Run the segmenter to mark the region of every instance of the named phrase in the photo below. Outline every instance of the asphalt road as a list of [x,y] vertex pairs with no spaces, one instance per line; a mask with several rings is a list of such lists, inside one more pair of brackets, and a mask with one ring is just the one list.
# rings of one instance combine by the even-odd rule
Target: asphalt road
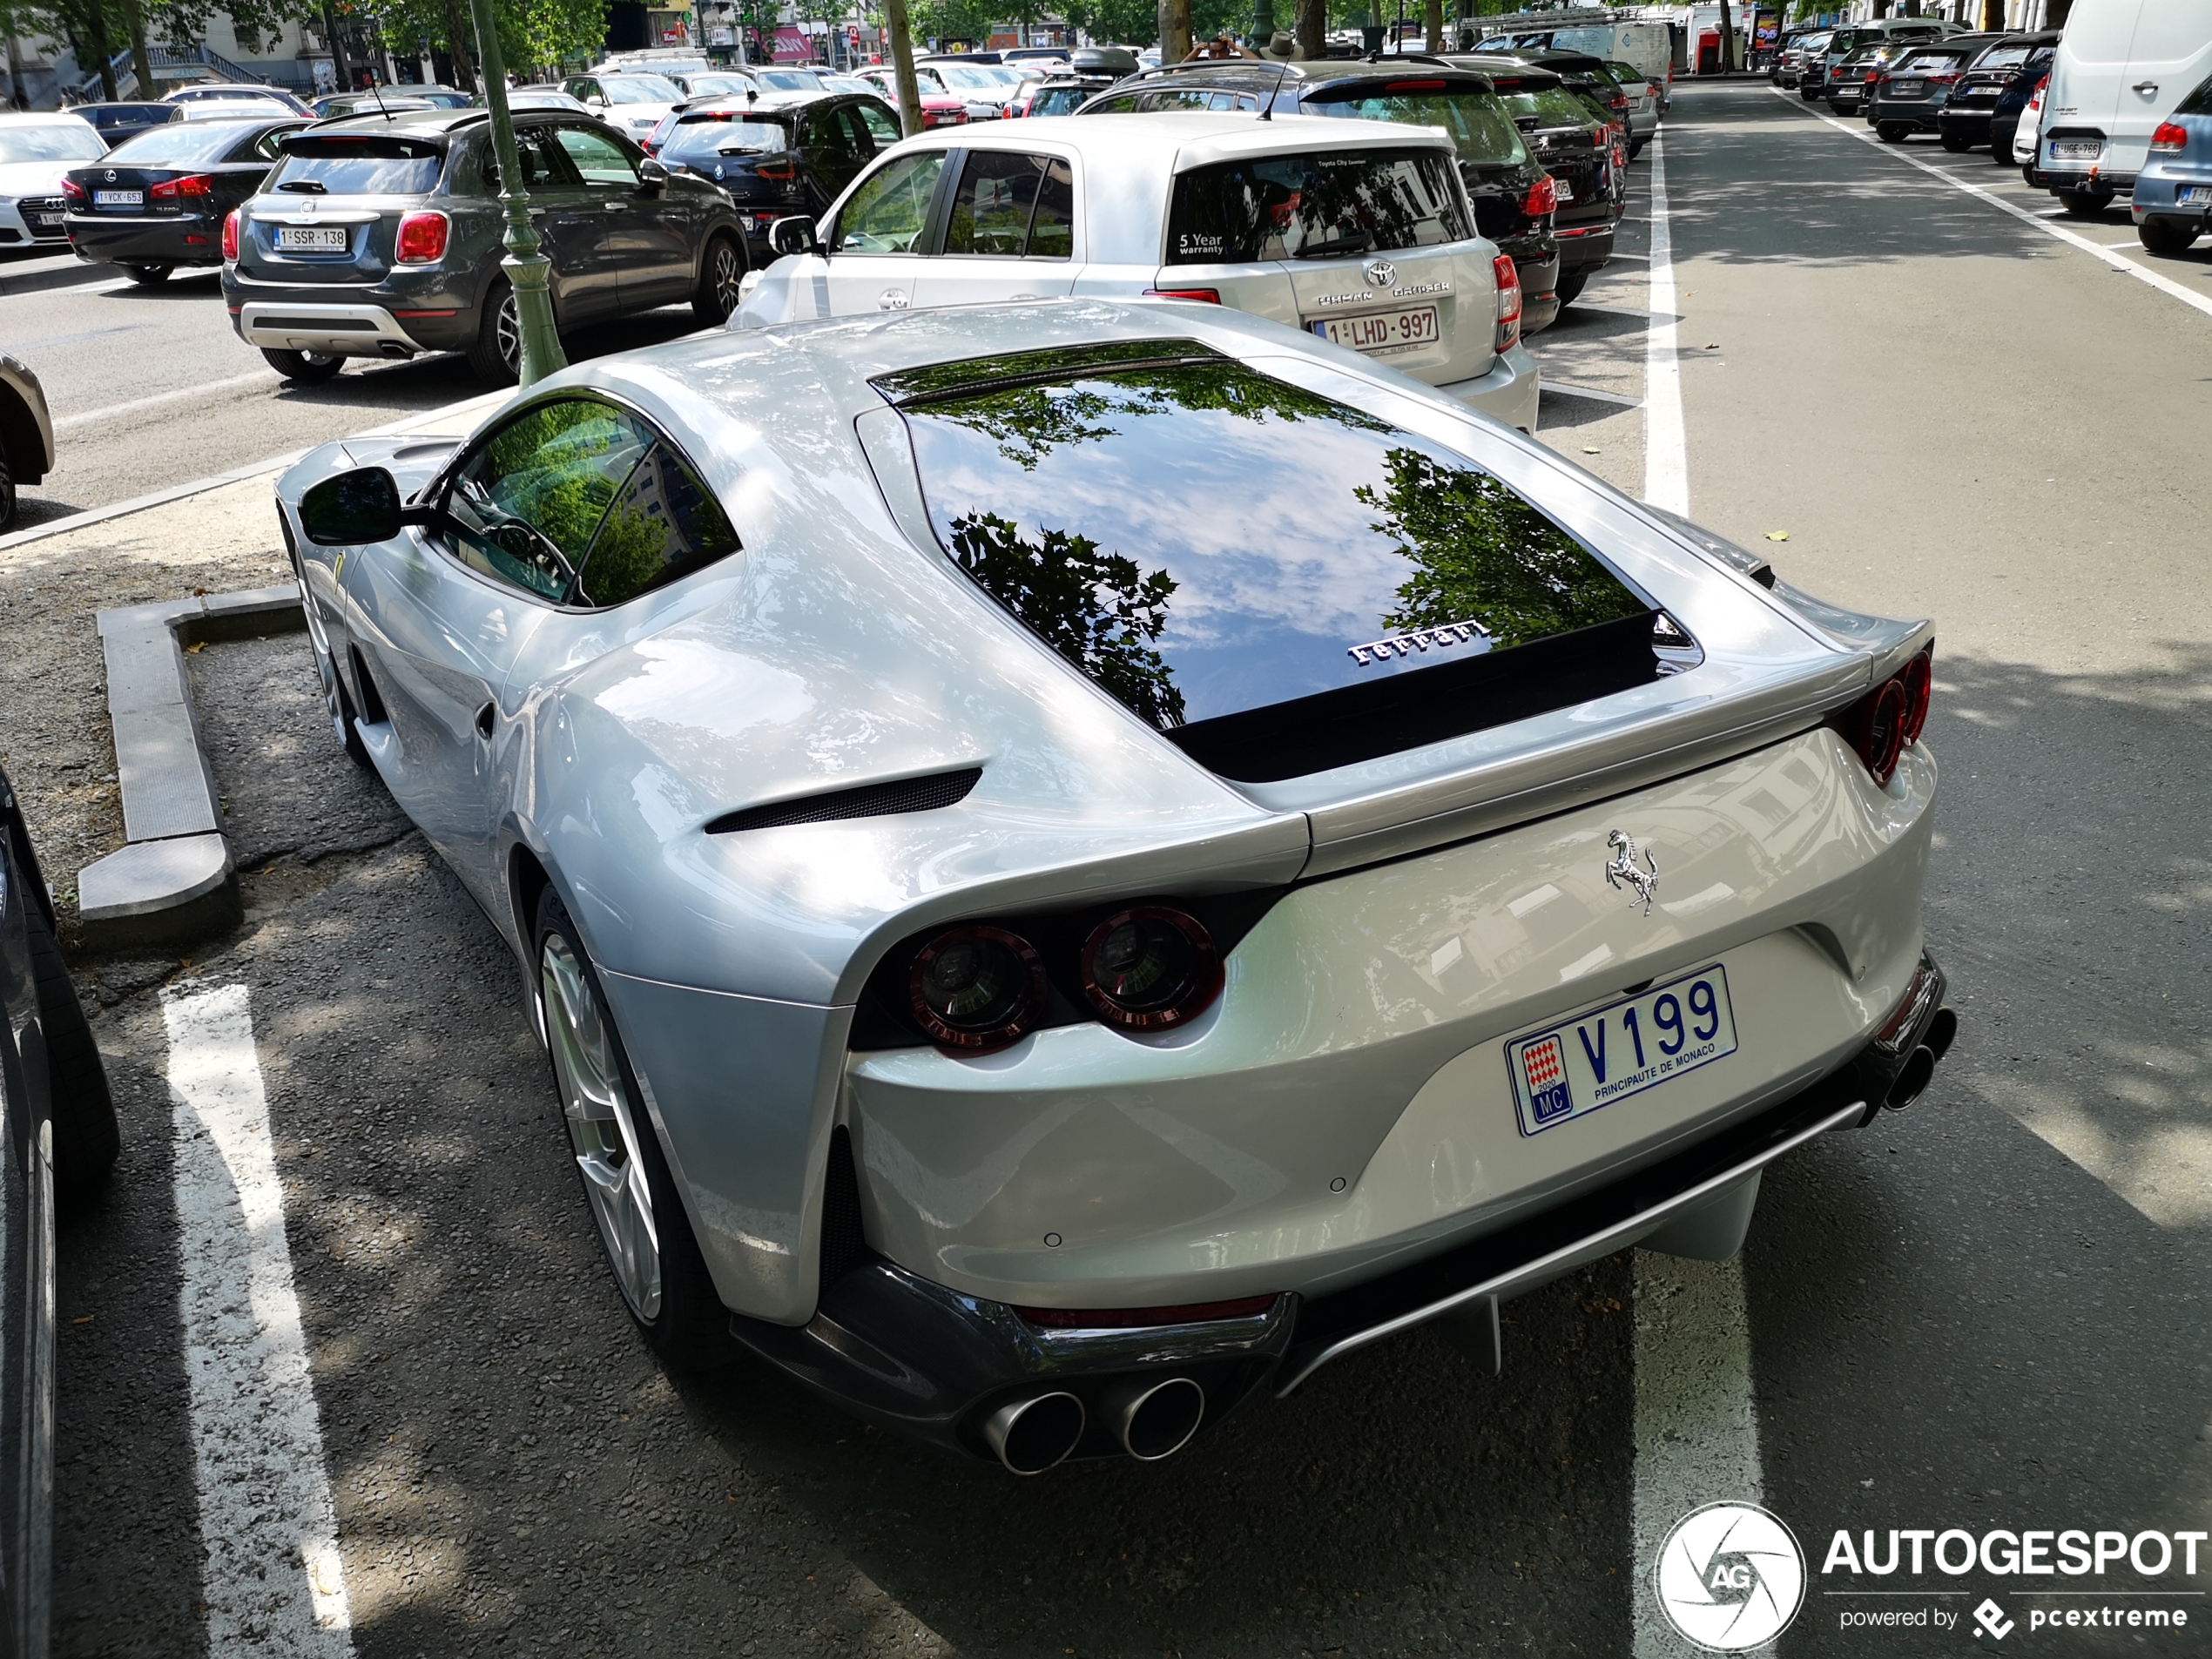
[[[1256,1402],[1168,1464],[1075,1470],[1022,1482],[881,1437],[756,1368],[671,1377],[636,1343],[598,1258],[510,961],[458,886],[328,743],[299,641],[211,647],[194,664],[218,775],[250,864],[246,926],[192,959],[95,968],[127,1147],[111,1192],[64,1234],[57,1653],[205,1652],[209,1559],[194,1492],[208,1478],[177,1308],[199,1268],[181,1252],[171,1026],[159,997],[245,986],[357,1654],[1374,1655],[1688,1653],[1637,1605],[1639,1517],[1685,1467],[1704,1498],[1763,1497],[1811,1554],[1813,1595],[1779,1648],[1785,1659],[1972,1649],[1971,1608],[1991,1599],[2019,1652],[2203,1654],[2212,1615],[2195,1580],[1821,1575],[1835,1529],[2212,1529],[2212,1383],[2204,1295],[2212,1259],[2212,1130],[2202,765],[2212,667],[2202,435],[2212,426],[2212,316],[2049,233],[2051,203],[1982,157],[1879,149],[1757,84],[1683,88],[1662,146],[1642,164],[1622,258],[1540,345],[1548,373],[1584,390],[1546,401],[1547,438],[1615,483],[1644,489],[1651,163],[1664,160],[1690,512],[1817,594],[1938,622],[1938,697],[1927,738],[1946,768],[1928,930],[1964,1021],[1959,1048],[1912,1111],[1811,1147],[1770,1174],[1739,1273],[1619,1258],[1508,1305],[1506,1374],[1491,1380],[1420,1332],[1327,1369],[1288,1403]],[[2032,1588],[2141,1594],[2198,1612],[2187,1630],[2028,1632]],[[1940,1610],[1965,1624],[1844,1629],[1849,1610]],[[2212,294],[2212,253],[2143,263],[2196,295]],[[1707,1415],[1669,1420],[1653,1356],[1664,1352]],[[248,1628],[224,1652],[337,1651]],[[2097,245],[2132,239],[2118,212],[2086,230]],[[1666,1423],[1708,1426],[1669,1448]]]
[[[461,357],[440,354],[402,362],[359,362],[318,387],[288,385],[233,332],[215,274],[178,274],[158,287],[145,289],[123,279],[0,297],[0,345],[38,373],[57,425],[57,466],[42,484],[20,491],[20,529],[308,447],[482,392]],[[565,342],[572,360],[660,342],[697,328],[686,306],[577,330]]]

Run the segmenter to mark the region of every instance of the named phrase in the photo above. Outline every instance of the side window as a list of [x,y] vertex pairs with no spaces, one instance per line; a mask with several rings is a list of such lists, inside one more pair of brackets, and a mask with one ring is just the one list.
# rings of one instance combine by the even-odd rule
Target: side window
[[[550,126],[541,124],[516,126],[515,136],[523,188],[533,195],[551,189],[572,189],[576,186]],[[484,188],[496,195],[500,186],[496,152],[489,132],[484,133],[476,155]]]
[[1135,94],[1120,94],[1095,106],[1089,112],[1098,114],[1114,114],[1136,112],[1139,106],[1139,97]]
[[1067,163],[1042,156],[978,151],[969,153],[947,226],[945,253],[1018,257],[1068,258],[1072,251],[1072,180]]
[[297,126],[273,129],[262,135],[229,158],[233,160],[245,161],[256,159],[274,160],[278,156],[282,140],[302,129]]
[[629,157],[610,136],[588,128],[564,125],[553,129],[556,142],[588,185],[633,188],[639,183],[637,172]]
[[455,556],[479,573],[551,602],[569,598],[577,572],[610,504],[652,440],[628,414],[597,400],[565,399],[536,406],[497,431],[466,462],[446,493],[444,508],[455,524],[450,533]]
[[834,198],[851,182],[868,152],[858,148],[858,136],[842,119],[842,111],[833,107],[810,111],[801,121],[799,146],[803,163],[827,196]]
[[597,607],[616,606],[739,550],[739,540],[710,492],[668,446],[658,442],[630,475],[603,520],[582,568],[577,596],[581,603]]
[[903,135],[898,122],[890,113],[872,104],[855,105],[857,115],[867,132],[873,150],[880,151],[899,141]]
[[925,231],[946,156],[941,150],[906,154],[888,162],[862,181],[841,214],[828,245],[836,251],[914,253]]

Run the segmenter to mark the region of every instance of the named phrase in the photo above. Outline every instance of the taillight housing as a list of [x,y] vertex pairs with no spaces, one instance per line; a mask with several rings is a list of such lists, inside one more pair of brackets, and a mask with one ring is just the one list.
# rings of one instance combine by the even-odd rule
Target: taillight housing
[[1091,931],[1080,953],[1079,968],[1085,998],[1104,1022],[1124,1031],[1163,1031],[1184,1024],[1211,1005],[1223,986],[1224,971],[1211,936],[1197,918],[1170,906],[1141,904],[1110,915]]
[[1832,718],[1831,722],[1851,745],[1878,785],[1885,787],[1895,773],[1905,749],[1918,741],[1927,719],[1932,695],[1932,647],[1916,655],[1901,671]]
[[84,186],[72,179],[64,178],[62,183],[62,192],[67,205],[82,208],[89,204],[89,196]]
[[950,1054],[980,1055],[1008,1048],[1034,1029],[1047,1005],[1047,979],[1042,958],[1027,939],[1003,928],[985,924],[950,927],[930,939],[915,954],[907,977],[913,1016],[933,1043]]
[[2185,152],[2188,142],[2188,131],[2178,123],[2168,121],[2161,123],[2155,131],[2149,141],[2150,152],[2172,154]]
[[447,250],[449,234],[449,222],[444,212],[431,211],[408,212],[401,219],[397,233],[395,260],[397,264],[429,264],[442,260]]
[[1211,287],[1193,287],[1169,289],[1150,288],[1143,291],[1145,296],[1163,298],[1219,305],[1221,301],[1217,290]]
[[1544,174],[1528,189],[1522,204],[1522,212],[1528,217],[1540,217],[1554,213],[1557,206],[1557,192],[1555,182],[1549,174]]
[[787,182],[796,179],[796,163],[788,158],[779,160],[761,163],[756,166],[755,172],[758,177],[777,182]]
[[173,200],[206,198],[213,194],[213,179],[206,175],[191,175],[178,179],[155,183],[149,187],[147,193],[149,200]]
[[1509,256],[1500,255],[1494,258],[1497,314],[1494,349],[1500,354],[1510,348],[1519,340],[1523,310],[1523,293],[1514,262]]
[[234,263],[239,256],[239,215],[238,210],[233,210],[226,216],[221,233],[221,256],[226,262]]

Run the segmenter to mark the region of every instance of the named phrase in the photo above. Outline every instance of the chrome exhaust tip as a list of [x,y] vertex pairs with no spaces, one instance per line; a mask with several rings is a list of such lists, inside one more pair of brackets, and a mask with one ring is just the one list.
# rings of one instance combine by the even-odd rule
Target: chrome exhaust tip
[[1071,1453],[1083,1434],[1087,1414],[1079,1398],[1065,1392],[1052,1392],[1011,1401],[995,1410],[983,1423],[983,1435],[1007,1470],[1017,1475],[1035,1475],[1052,1468]]
[[1123,1449],[1139,1461],[1160,1461],[1179,1452],[1195,1434],[1204,1415],[1205,1398],[1203,1387],[1189,1377],[1175,1377],[1158,1381],[1132,1381],[1110,1393],[1103,1402],[1108,1421]]
[[1886,1109],[1894,1111],[1903,1110],[1912,1104],[1925,1090],[1932,1079],[1937,1061],[1937,1053],[1930,1047],[1925,1044],[1915,1048],[1902,1067],[1884,1103]]
[[1946,1006],[1938,1008],[1922,1037],[1922,1044],[1932,1051],[1936,1061],[1939,1062],[1946,1056],[1956,1036],[1959,1027],[1958,1015],[1952,1008]]

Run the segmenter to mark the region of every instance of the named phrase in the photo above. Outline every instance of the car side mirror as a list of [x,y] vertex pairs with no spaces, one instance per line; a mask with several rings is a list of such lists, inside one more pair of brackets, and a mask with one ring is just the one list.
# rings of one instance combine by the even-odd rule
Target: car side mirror
[[667,167],[657,160],[648,158],[639,162],[637,171],[641,181],[637,194],[644,196],[659,196],[665,192],[670,176]]
[[822,252],[814,220],[808,216],[794,215],[777,219],[769,227],[766,239],[771,251],[778,256]]
[[393,475],[382,468],[368,467],[338,474],[310,487],[301,497],[300,509],[300,526],[310,542],[319,546],[354,546],[386,542],[398,535],[403,523],[401,493]]

